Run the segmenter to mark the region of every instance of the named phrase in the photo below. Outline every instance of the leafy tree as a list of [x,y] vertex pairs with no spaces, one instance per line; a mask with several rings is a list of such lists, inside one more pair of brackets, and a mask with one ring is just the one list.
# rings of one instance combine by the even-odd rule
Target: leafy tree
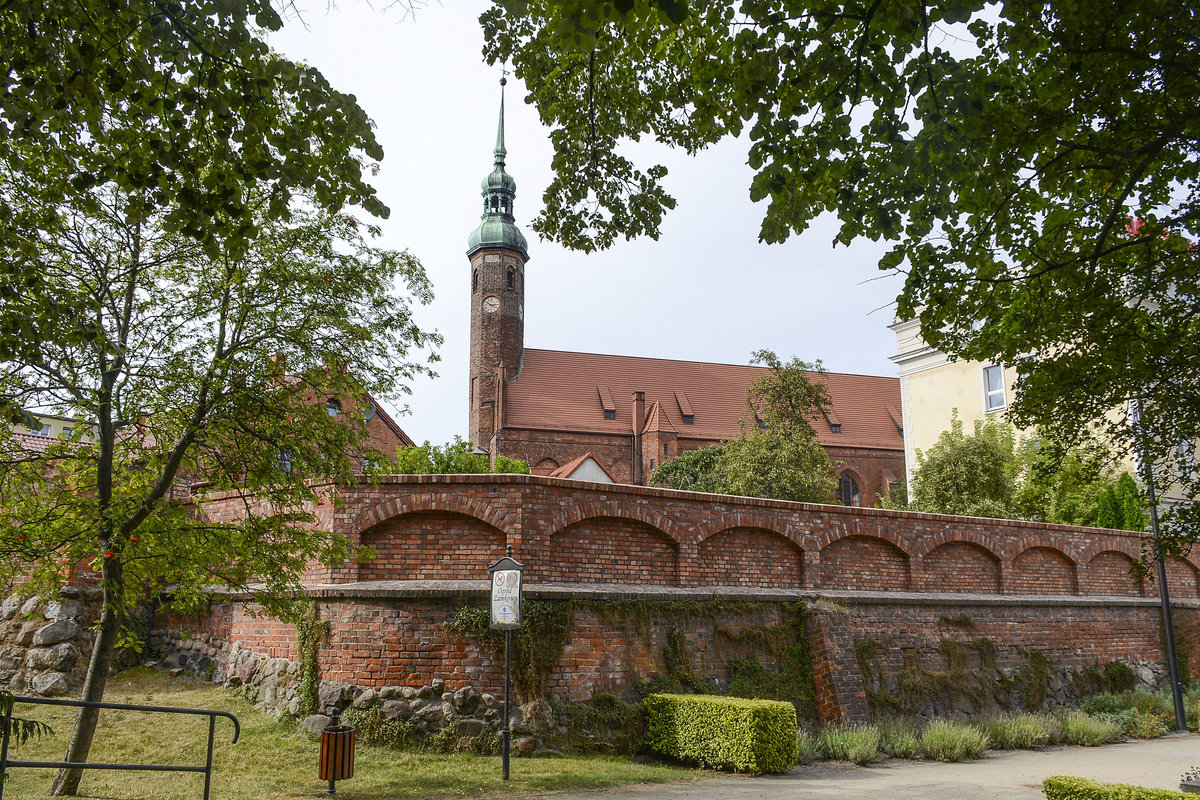
[[753,353],[752,362],[766,366],[769,371],[753,383],[748,392],[747,403],[755,419],[740,419],[741,436],[717,446],[685,453],[662,464],[650,477],[651,485],[710,492],[809,502],[830,502],[834,490],[833,464],[817,440],[809,420],[830,407],[825,385],[808,377],[824,374],[820,363],[809,364],[794,358],[785,363],[768,349]]
[[[312,508],[365,457],[364,393],[386,397],[427,367],[413,357],[439,339],[414,325],[410,298],[427,303],[432,296],[422,267],[411,255],[373,246],[378,231],[348,216],[293,201],[287,221],[274,216],[269,196],[256,203],[248,247],[228,247],[213,257],[208,244],[177,231],[172,212],[145,214],[144,197],[107,182],[71,199],[87,205],[48,210],[64,221],[26,244],[36,251],[40,279],[26,288],[30,307],[52,307],[80,328],[74,309],[88,316],[96,335],[77,339],[32,341],[13,347],[0,363],[0,385],[17,404],[79,418],[73,437],[53,442],[44,454],[23,450],[9,428],[0,432],[0,552],[6,571],[32,575],[34,591],[53,591],[79,569],[100,571],[103,604],[82,694],[84,700],[100,701],[124,619],[136,605],[171,587],[173,603],[184,610],[201,606],[213,584],[253,589],[270,611],[283,612],[309,562],[337,563],[346,557],[345,540],[313,525]],[[245,499],[241,520],[209,520],[202,509],[207,492],[230,492]],[[82,709],[65,760],[85,762],[95,728],[96,710]],[[40,193],[4,183],[5,196],[33,205]],[[60,774],[55,793],[75,793],[79,770]]]
[[445,445],[432,445],[428,440],[421,445],[402,448],[393,461],[380,464],[375,470],[379,474],[459,474],[500,473],[529,474],[529,468],[524,461],[497,454],[495,458],[495,468],[490,468],[488,455],[475,455],[472,443],[456,436],[453,441]]
[[[836,243],[865,238],[893,243],[879,265],[907,275],[898,314],[920,318],[926,341],[953,356],[1014,364],[1021,373],[1010,418],[1023,428],[1039,424],[1074,442],[1096,429],[1126,453],[1141,450],[1160,484],[1200,493],[1200,475],[1173,470],[1173,448],[1200,440],[1200,250],[1192,246],[1200,217],[1200,54],[1200,17],[1186,0],[1156,0],[1135,14],[1121,2],[838,0],[688,3],[678,0],[510,0],[483,14],[488,59],[511,61],[552,132],[555,178],[535,226],[542,234],[582,250],[607,247],[619,236],[656,235],[663,215],[675,202],[662,187],[663,167],[635,165],[620,143],[645,136],[692,153],[731,135],[749,138],[750,198],[767,202],[759,238],[776,243],[804,230],[817,215],[833,210],[841,223]],[[1131,399],[1141,400],[1144,435],[1135,442],[1124,420],[1107,416]],[[1200,533],[1200,507],[1192,505],[1177,518],[1177,547]]]
[[681,452],[677,456],[662,463],[652,473],[649,480],[649,485],[690,491],[714,493],[729,493],[722,476],[721,465],[725,450],[725,445],[715,445],[704,448]]
[[949,430],[943,432],[927,452],[917,451],[917,466],[913,472],[909,508],[913,510],[969,516],[1009,518],[1015,516],[1015,484],[1012,471],[1014,441],[1011,427],[990,418],[986,423],[977,421],[973,435],[964,434],[962,422],[955,412]]
[[[124,193],[130,219],[156,218],[155,225],[198,241],[210,258],[242,255],[265,218],[260,207],[265,201],[275,217],[285,213],[290,197],[302,193],[326,211],[357,203],[370,213],[386,216],[386,210],[364,179],[370,160],[383,156],[368,118],[352,96],[334,90],[316,69],[271,54],[262,32],[280,28],[283,20],[270,0],[233,3],[216,0],[163,3],[153,0],[48,0],[0,4],[0,51],[5,55],[0,87],[0,163],[5,189],[0,195],[0,299],[0,360],[8,360],[27,341],[78,347],[104,333],[72,298],[57,298],[43,286],[36,232],[64,229],[59,206],[27,203],[10,193],[15,186],[78,208],[92,187],[110,185]],[[12,396],[0,390],[0,416],[11,422],[26,420]]]

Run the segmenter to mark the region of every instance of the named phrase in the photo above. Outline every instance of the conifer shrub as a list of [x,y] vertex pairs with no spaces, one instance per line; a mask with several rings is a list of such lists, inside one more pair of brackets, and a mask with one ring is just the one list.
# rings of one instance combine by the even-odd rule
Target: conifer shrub
[[923,731],[921,741],[923,753],[928,757],[942,762],[956,762],[968,759],[981,758],[987,750],[989,742],[986,734],[968,724],[945,720],[930,722]]
[[647,723],[646,744],[657,752],[674,758],[697,762],[706,767],[737,770],[756,774],[788,771],[796,762],[798,753],[797,716],[792,703],[701,695],[651,694],[644,701]]
[[1050,776],[1043,781],[1043,792],[1048,800],[1186,800],[1195,796],[1176,791],[1122,784],[1102,783],[1081,778],[1065,776]]
[[878,757],[881,741],[880,729],[872,725],[851,725],[849,726],[827,728],[821,732],[819,743],[820,751],[825,757],[836,760],[848,761],[860,765],[869,764]]

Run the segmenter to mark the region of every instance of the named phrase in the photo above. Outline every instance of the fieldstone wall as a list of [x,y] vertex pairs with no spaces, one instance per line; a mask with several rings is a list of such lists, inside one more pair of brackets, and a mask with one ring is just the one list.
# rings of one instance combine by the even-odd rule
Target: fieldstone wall
[[0,684],[17,694],[36,694],[50,697],[68,694],[78,689],[82,684],[93,640],[89,625],[98,617],[99,595],[97,590],[65,587],[55,599],[13,594],[0,602]]

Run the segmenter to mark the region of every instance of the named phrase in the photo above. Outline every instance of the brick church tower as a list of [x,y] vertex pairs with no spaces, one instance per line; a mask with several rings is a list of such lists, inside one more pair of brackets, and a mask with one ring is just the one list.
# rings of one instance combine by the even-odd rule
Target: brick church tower
[[513,211],[516,186],[514,179],[505,172],[504,115],[503,87],[507,79],[501,78],[501,101],[493,170],[482,182],[484,209],[480,224],[470,235],[467,254],[471,265],[470,424],[470,438],[477,445],[493,449],[492,437],[504,422],[500,419],[503,406],[502,395],[506,383],[519,373],[523,357],[524,269],[528,259],[526,239],[515,225]]

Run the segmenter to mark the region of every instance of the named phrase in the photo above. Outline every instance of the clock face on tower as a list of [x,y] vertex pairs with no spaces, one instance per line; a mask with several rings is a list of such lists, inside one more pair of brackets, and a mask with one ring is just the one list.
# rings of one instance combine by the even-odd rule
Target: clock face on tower
[[483,308],[487,313],[492,313],[498,310],[500,306],[500,302],[498,298],[494,296],[488,296],[483,301]]

